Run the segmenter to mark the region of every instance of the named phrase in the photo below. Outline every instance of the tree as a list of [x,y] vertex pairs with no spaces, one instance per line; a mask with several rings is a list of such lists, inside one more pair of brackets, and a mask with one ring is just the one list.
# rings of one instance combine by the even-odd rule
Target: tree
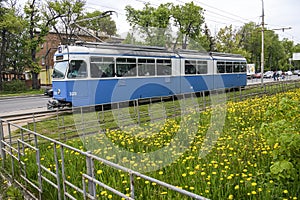
[[217,35],[216,40],[216,47],[219,52],[229,53],[233,53],[234,52],[238,49],[238,45],[239,41],[237,41],[237,31],[232,29],[234,28],[230,25],[220,29]]
[[4,2],[5,1],[0,1],[0,17],[1,15],[0,22],[0,90],[2,90],[2,72],[13,63],[9,63],[14,59],[10,56],[15,54],[11,53],[14,51],[13,46],[10,44],[12,43],[14,39],[19,38],[19,34],[20,34],[23,26],[22,25],[22,18],[17,15],[17,11],[16,11],[14,2],[13,1],[11,5],[5,5],[8,7],[5,7]]
[[203,32],[202,32],[197,36],[195,36],[195,41],[194,39],[190,39],[187,48],[190,49],[195,50],[210,51],[215,51],[215,42],[214,38],[211,35],[210,31],[207,26],[206,24],[205,24]]
[[47,15],[41,11],[42,3],[35,0],[32,0],[27,2],[24,8],[25,16],[25,20],[26,18],[28,23],[27,25],[27,29],[29,33],[29,37],[27,43],[28,48],[30,51],[30,63],[29,61],[28,66],[31,70],[32,76],[32,88],[34,89],[38,89],[41,87],[40,86],[38,82],[38,75],[40,71],[40,67],[38,63],[38,59],[36,56],[37,50],[38,52],[40,46],[44,41],[44,37],[48,34],[50,25],[56,24],[55,23],[56,19],[63,16],[59,13],[51,13],[51,15]]
[[260,35],[261,30],[258,28],[254,22],[251,22],[246,24],[238,30],[237,34],[241,35],[240,36],[240,47],[246,51],[248,55],[244,55],[249,63],[253,63],[257,66],[260,66],[261,46],[261,33]]
[[294,43],[293,41],[290,41],[286,38],[284,38],[281,42],[282,45],[284,49],[285,55],[286,56],[282,59],[283,65],[284,65],[286,70],[291,70],[293,66],[291,65],[290,60],[291,59],[293,55]]
[[[105,33],[107,35],[111,36],[116,34],[117,30],[115,20],[114,22],[110,16],[102,18],[98,18],[81,22],[79,24],[84,27],[94,32],[97,37],[98,37],[98,33],[101,32]],[[82,18],[83,19],[87,19],[94,18],[101,15],[103,13],[100,11],[96,11],[92,12],[89,12],[85,14]]]
[[147,2],[142,10],[137,10],[130,6],[126,6],[125,11],[126,9],[126,14],[127,20],[132,27],[141,31],[141,33],[146,35],[145,40],[148,45],[163,46],[168,46],[165,44],[171,43],[171,37],[169,25],[170,17],[171,16],[170,9],[172,5],[171,3],[166,4],[162,4],[158,6],[158,8],[151,7]]
[[72,43],[74,39],[73,38],[79,31],[78,27],[71,25],[79,19],[83,17],[83,12],[85,4],[85,0],[59,0],[55,1],[47,0],[46,3],[46,7],[44,13],[45,18],[49,21],[52,20],[49,24],[55,31],[59,37],[62,44],[68,44]]
[[[199,36],[201,31],[201,27],[204,22],[203,11],[201,7],[196,5],[192,2],[190,3],[186,3],[182,6],[178,5],[172,7],[172,16],[174,20],[175,26],[178,27],[180,34],[181,32],[182,38],[182,49],[186,49],[189,37],[190,39],[196,40]],[[176,40],[175,45],[175,47],[177,43],[180,36],[178,36]]]

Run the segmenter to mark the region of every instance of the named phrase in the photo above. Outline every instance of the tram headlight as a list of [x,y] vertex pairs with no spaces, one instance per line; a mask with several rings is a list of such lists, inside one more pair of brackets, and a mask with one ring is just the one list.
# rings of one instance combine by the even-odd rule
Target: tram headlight
[[59,89],[57,89],[57,94],[60,95],[61,94],[61,90]]

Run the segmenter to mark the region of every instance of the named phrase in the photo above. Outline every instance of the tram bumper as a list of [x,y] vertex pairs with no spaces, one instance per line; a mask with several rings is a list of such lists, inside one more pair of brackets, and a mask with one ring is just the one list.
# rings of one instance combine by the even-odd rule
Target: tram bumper
[[47,109],[50,110],[57,108],[63,108],[67,106],[71,106],[71,104],[67,102],[59,101],[55,99],[52,99],[48,101],[47,105]]

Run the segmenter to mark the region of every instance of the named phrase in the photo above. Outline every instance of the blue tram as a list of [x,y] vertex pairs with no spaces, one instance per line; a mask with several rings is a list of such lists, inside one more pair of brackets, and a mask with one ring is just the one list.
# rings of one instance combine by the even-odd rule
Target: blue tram
[[53,87],[53,95],[54,101],[49,104],[50,107],[69,105],[76,106],[81,106],[103,104],[145,98],[156,97],[198,92],[224,88],[233,88],[246,86],[247,77],[246,72],[246,59],[240,55],[219,53],[211,53],[187,50],[182,50],[170,51],[164,48],[156,47],[138,46],[118,44],[95,43],[89,42],[77,42],[73,46],[60,46],[54,56]]

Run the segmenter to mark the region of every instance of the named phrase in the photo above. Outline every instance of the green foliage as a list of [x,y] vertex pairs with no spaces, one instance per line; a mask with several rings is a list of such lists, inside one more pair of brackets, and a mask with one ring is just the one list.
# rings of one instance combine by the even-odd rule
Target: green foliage
[[272,154],[273,158],[273,164],[270,168],[271,176],[285,183],[296,180],[300,171],[300,148],[299,150],[300,142],[300,119],[300,102],[286,97],[284,97],[277,103],[270,105],[269,106],[266,112],[266,122],[262,124],[261,132],[265,134],[268,142],[273,148]]
[[179,5],[173,6],[172,11],[172,17],[174,18],[175,26],[176,26],[180,29],[179,30],[183,37],[182,46],[184,50],[187,46],[188,38],[195,39],[199,36],[202,29],[201,28],[202,24],[204,23],[203,10],[201,7],[196,5],[192,2],[189,3],[185,3],[185,5],[181,6]]
[[[97,35],[99,31],[104,33],[110,36],[115,35],[117,30],[115,21],[113,21],[111,17],[106,17],[102,18],[98,18],[85,21],[79,23],[80,25],[81,26],[86,28],[95,32],[96,34]],[[83,19],[87,19],[94,18],[101,15],[102,12],[95,10],[97,11],[91,12],[87,12],[83,18]]]
[[158,8],[151,7],[149,3],[147,3],[142,10],[137,10],[130,6],[126,6],[125,11],[126,9],[126,14],[127,20],[133,28],[133,29],[138,30],[143,34],[141,37],[144,37],[147,45],[158,46],[168,46],[171,42],[171,37],[172,39],[170,28],[169,30],[170,10],[172,4],[168,3],[169,4],[161,4]]
[[24,81],[18,80],[12,80],[14,81],[4,82],[3,83],[3,91],[10,92],[21,92],[26,90],[26,86]]
[[62,0],[54,1],[48,0],[46,2],[43,14],[49,23],[49,26],[55,30],[55,31],[58,35],[62,44],[70,44],[75,33],[79,31],[75,26],[70,26],[79,19],[83,19],[82,18],[84,14],[84,7],[86,3],[86,1],[82,0],[68,0],[70,1]]

